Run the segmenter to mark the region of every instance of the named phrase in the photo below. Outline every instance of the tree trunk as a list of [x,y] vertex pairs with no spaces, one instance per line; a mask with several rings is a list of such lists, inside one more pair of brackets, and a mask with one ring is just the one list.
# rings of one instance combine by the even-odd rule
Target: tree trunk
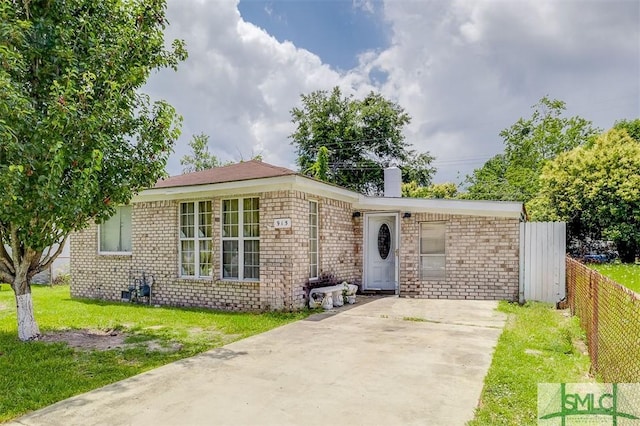
[[26,275],[26,271],[24,271],[24,275],[19,273],[22,268],[18,268],[14,282],[14,289],[17,306],[18,336],[21,341],[36,340],[40,335],[39,328],[35,320],[33,306],[31,290],[29,280]]

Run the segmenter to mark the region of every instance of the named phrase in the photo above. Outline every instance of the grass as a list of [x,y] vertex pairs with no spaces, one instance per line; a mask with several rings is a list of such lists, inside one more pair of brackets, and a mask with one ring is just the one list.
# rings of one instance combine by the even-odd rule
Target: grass
[[589,268],[599,271],[602,274],[612,279],[622,285],[640,294],[640,264],[632,264],[612,263],[610,264],[588,264]]
[[[33,287],[35,316],[42,333],[68,329],[121,330],[131,334],[127,341],[133,344],[126,348],[102,351],[72,349],[66,343],[20,342],[17,338],[16,314],[13,292],[3,284],[0,296],[0,423],[61,400],[140,373],[182,358],[188,357],[242,338],[262,332],[305,317],[308,313],[273,313],[257,314],[229,313],[198,309],[156,308],[147,306],[84,300],[70,300],[68,286]],[[160,346],[180,349],[166,351],[149,351],[145,343],[154,339]]]
[[484,425],[537,425],[537,383],[566,383],[594,381],[588,376],[589,366],[589,358],[573,344],[584,339],[584,334],[576,317],[569,317],[549,305],[541,303],[528,303],[523,306],[500,301],[499,310],[508,315],[508,321],[499,339],[490,368],[486,377],[480,403],[473,421],[469,422],[469,426]]
[[[582,321],[586,329],[593,334],[593,349],[598,361],[596,366],[598,380],[611,383],[635,383],[640,381],[640,341],[638,337],[640,333],[640,275],[640,265],[624,264],[602,264],[576,268],[575,294],[576,314],[583,316]],[[611,279],[596,287],[590,288],[589,269],[598,271]],[[609,285],[611,280],[636,292],[634,297],[631,292],[622,291],[618,285]],[[597,293],[592,289],[598,289]]]

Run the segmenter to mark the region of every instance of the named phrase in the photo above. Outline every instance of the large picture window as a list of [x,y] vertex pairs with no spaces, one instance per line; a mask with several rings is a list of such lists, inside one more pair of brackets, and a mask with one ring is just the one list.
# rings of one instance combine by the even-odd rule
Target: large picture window
[[420,258],[421,280],[440,280],[445,279],[445,266],[446,262],[445,247],[446,223],[421,223],[420,234]]
[[315,201],[309,201],[309,278],[317,278],[318,276],[319,253],[318,246],[318,203]]
[[121,206],[116,208],[115,214],[110,218],[99,226],[99,232],[100,242],[99,249],[100,253],[114,254],[123,253],[127,254],[131,253],[132,245],[131,232],[132,206]]
[[185,202],[180,204],[180,270],[182,276],[191,277],[211,277],[212,263],[212,214],[211,201],[201,201],[197,202]]
[[231,199],[222,201],[222,279],[258,280],[260,273],[260,252],[259,205],[259,198],[246,198],[242,199]]

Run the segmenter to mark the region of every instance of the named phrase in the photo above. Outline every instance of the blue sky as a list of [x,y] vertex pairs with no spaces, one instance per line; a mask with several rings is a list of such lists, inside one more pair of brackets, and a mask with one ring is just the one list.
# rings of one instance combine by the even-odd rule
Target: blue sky
[[358,65],[358,54],[370,50],[380,50],[388,45],[389,39],[386,27],[382,19],[380,2],[362,3],[361,7],[349,1],[329,0],[299,0],[273,1],[241,0],[238,5],[238,9],[243,19],[258,26],[281,42],[290,41],[295,45],[318,55],[322,61],[337,69],[348,70]]
[[640,2],[636,0],[332,0],[328,1],[168,0],[167,41],[176,38],[185,39],[190,58],[179,66],[179,71],[165,70],[153,75],[144,90],[154,98],[168,100],[184,118],[182,133],[167,167],[170,174],[181,174],[179,159],[188,152],[188,142],[194,134],[204,133],[210,136],[210,150],[223,161],[239,161],[260,153],[268,163],[296,169],[295,152],[288,137],[294,130],[289,111],[300,104],[300,95],[339,86],[345,94],[361,97],[374,90],[403,107],[413,120],[402,132],[415,150],[435,155],[436,182],[459,181],[505,147],[498,134],[521,117],[531,116],[531,106],[544,96],[563,100],[567,106],[566,116],[581,116],[605,131],[618,119],[640,118]]

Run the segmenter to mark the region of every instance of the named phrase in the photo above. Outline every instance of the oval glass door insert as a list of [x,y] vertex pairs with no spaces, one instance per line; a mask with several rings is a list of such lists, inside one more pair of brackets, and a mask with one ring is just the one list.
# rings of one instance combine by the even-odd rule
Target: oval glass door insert
[[391,247],[391,235],[390,230],[387,224],[382,224],[379,229],[378,234],[378,249],[380,257],[384,260],[388,257]]

